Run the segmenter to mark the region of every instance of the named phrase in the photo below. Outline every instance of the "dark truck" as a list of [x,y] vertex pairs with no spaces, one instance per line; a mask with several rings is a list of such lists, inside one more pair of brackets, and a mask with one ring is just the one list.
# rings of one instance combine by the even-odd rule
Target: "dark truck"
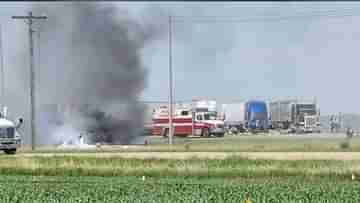
[[288,130],[292,132],[303,133],[321,132],[320,125],[320,114],[315,101],[310,101],[288,100],[279,100],[277,101],[270,102],[270,114],[272,125],[274,129],[284,129]]
[[253,100],[255,101],[250,101],[246,102],[245,109],[245,114],[246,126],[247,130],[254,133],[259,132],[266,132],[266,134],[269,130],[269,123],[268,116],[267,103],[264,101],[257,101]]

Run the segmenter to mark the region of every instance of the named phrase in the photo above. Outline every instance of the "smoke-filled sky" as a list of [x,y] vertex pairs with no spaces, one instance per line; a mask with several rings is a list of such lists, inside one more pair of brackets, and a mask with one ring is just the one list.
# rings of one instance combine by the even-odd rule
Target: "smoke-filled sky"
[[[145,45],[142,54],[143,63],[147,71],[146,86],[140,99],[152,101],[166,101],[168,97],[168,56],[167,15],[186,16],[213,16],[204,18],[200,21],[193,18],[182,20],[176,17],[173,23],[173,60],[175,95],[176,100],[188,100],[194,98],[213,98],[223,101],[236,99],[282,97],[290,96],[307,97],[316,96],[323,114],[338,112],[353,113],[360,113],[359,99],[354,88],[357,83],[360,46],[360,29],[358,25],[360,21],[360,4],[356,2],[348,3],[332,2],[292,2],[282,3],[260,2],[246,3],[240,2],[218,3],[194,2],[188,3],[176,2],[172,3],[114,2],[105,2],[98,4],[113,5],[118,9],[119,15],[126,13],[146,25],[151,24],[164,32]],[[0,21],[3,29],[4,63],[6,71],[6,102],[14,115],[28,114],[28,78],[19,76],[29,74],[27,53],[28,54],[27,28],[25,22],[12,20],[11,15],[26,15],[31,5],[24,2],[0,2]],[[37,85],[57,91],[55,82],[52,84],[40,70],[48,69],[36,57],[37,70]],[[57,51],[41,52],[42,61],[48,56],[53,56]],[[281,20],[262,20],[263,16],[267,19],[284,15]],[[45,4],[56,6],[66,4],[54,2]],[[286,18],[295,15],[303,16],[295,18]],[[53,40],[62,33],[56,32]],[[240,19],[255,19],[259,19],[241,21]],[[315,17],[318,12],[322,17]],[[45,98],[46,94],[37,97]],[[216,16],[231,16],[225,18]],[[39,51],[36,46],[36,56]],[[335,11],[329,14],[328,10]]]

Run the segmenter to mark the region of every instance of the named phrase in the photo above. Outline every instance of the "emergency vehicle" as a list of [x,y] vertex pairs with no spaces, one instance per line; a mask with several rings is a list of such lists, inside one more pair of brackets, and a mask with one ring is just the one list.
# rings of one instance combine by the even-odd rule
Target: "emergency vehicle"
[[[184,136],[193,135],[197,136],[208,137],[213,135],[218,137],[222,137],[225,133],[224,126],[224,121],[219,119],[216,112],[211,109],[203,107],[198,109],[196,104],[200,104],[197,101],[193,107],[181,106],[175,106],[173,113],[172,120],[174,132],[174,136]],[[152,133],[154,135],[159,135],[167,137],[169,133],[169,111],[167,106],[163,106],[154,109],[152,118],[153,122]]]

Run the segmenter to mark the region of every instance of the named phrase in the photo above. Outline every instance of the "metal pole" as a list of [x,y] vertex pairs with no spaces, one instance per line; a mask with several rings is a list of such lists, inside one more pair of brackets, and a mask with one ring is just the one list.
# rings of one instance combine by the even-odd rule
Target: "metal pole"
[[169,144],[172,145],[173,143],[173,103],[173,90],[172,65],[172,31],[171,33],[172,27],[172,20],[170,15],[169,17]]
[[30,65],[30,116],[31,122],[30,120],[31,130],[31,144],[32,150],[35,150],[36,140],[36,132],[35,111],[35,78],[34,61],[34,57],[33,38],[33,34],[34,30],[32,28],[34,18],[35,19],[47,19],[47,17],[45,16],[33,16],[32,12],[30,11],[28,16],[12,16],[13,19],[26,19],[29,27],[28,28],[29,39]]
[[[0,55],[1,59],[0,57],[1,63],[1,111],[2,111],[5,104],[4,105],[5,101],[5,83],[4,78],[5,80],[4,69],[3,52],[2,34],[2,26],[0,23]],[[2,116],[4,116],[3,114]]]
[[194,108],[195,110],[194,105],[195,102],[193,100],[191,103],[191,109],[192,123],[192,135],[193,137],[195,133],[194,132],[194,124],[195,120],[194,122],[195,118],[195,112]]
[[[33,22],[32,18],[30,18],[29,21],[29,32],[30,58],[30,89],[31,109],[31,132],[32,138],[31,136],[32,142],[32,150],[35,150],[36,141],[35,138],[36,133],[35,118],[35,102],[34,85],[35,87],[34,80],[34,75],[35,77],[34,70],[34,58],[33,39],[33,33],[34,31],[32,29]],[[33,12],[29,12],[29,16],[31,17]]]
[[343,126],[342,114],[343,113],[339,112],[339,128],[340,132]]

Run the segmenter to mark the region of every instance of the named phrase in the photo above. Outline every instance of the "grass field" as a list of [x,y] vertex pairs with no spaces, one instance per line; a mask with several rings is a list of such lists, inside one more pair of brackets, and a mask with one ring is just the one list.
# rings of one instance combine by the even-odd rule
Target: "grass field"
[[165,139],[157,137],[152,137],[147,146],[129,146],[125,148],[121,146],[104,146],[99,149],[89,150],[69,150],[50,148],[43,148],[31,153],[25,149],[13,156],[0,156],[0,174],[60,175],[99,175],[103,176],[128,175],[169,176],[245,177],[256,177],[260,176],[281,177],[293,176],[310,177],[318,176],[323,177],[349,177],[353,174],[360,174],[360,152],[356,152],[360,145],[360,138],[354,137],[347,148],[341,148],[341,143],[345,142],[345,136],[326,136],[315,134],[317,135],[295,136],[228,136],[224,138],[176,138],[174,146],[168,146]]
[[306,178],[323,177],[337,179],[351,178],[352,173],[360,177],[360,160],[256,160],[248,159],[237,156],[230,156],[223,159],[191,158],[184,159],[162,158],[124,158],[114,153],[106,156],[102,154],[89,153],[71,154],[56,154],[43,156],[45,154],[29,154],[32,156],[25,156],[20,154],[15,156],[0,156],[0,174],[17,175],[17,174],[30,175],[74,176],[140,176],[144,175],[152,177],[213,177],[244,177],[248,178],[269,177],[299,177]]
[[[24,147],[15,155],[0,155],[0,172],[1,176],[0,187],[2,191],[0,202],[242,202],[248,194],[253,202],[359,202],[360,198],[360,146],[360,138],[355,137],[349,141],[342,135],[327,137],[323,135],[289,136],[282,135],[268,136],[229,136],[222,138],[176,138],[173,146],[168,146],[163,138],[151,137],[148,141],[149,145],[129,146],[104,146],[90,150],[59,149],[52,146],[42,147],[33,152]],[[341,146],[344,141],[348,143],[347,147]],[[145,181],[141,180],[144,175]]]
[[[296,135],[286,135],[274,134],[270,136],[266,135],[259,135],[253,136],[249,135],[245,136],[227,136],[223,138],[194,138],[196,137],[183,138],[175,137],[173,146],[168,146],[168,140],[160,137],[146,137],[149,145],[123,146],[102,146],[101,149],[97,149],[96,151],[111,152],[350,152],[360,152],[360,137],[353,137],[349,143],[349,147],[345,148],[341,146],[342,143],[347,142],[345,134],[332,134],[334,135],[324,134]],[[38,148],[37,153],[42,152],[74,152],[74,149],[59,149],[55,146],[42,146]],[[21,151],[31,153],[29,146],[24,146]],[[93,152],[96,150],[86,150],[86,149],[81,152]]]

